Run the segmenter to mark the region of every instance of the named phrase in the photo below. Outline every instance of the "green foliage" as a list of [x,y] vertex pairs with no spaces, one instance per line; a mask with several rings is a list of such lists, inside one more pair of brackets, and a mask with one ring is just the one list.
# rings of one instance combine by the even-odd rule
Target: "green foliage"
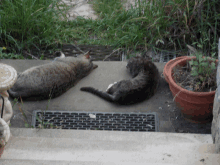
[[60,43],[68,43],[104,45],[110,45],[116,48],[124,48],[128,50],[146,50],[150,48],[157,50],[186,50],[186,44],[192,45],[196,43],[196,48],[200,48],[208,55],[216,55],[217,49],[217,39],[220,33],[220,26],[219,22],[220,16],[220,2],[217,0],[206,0],[202,1],[194,0],[162,0],[144,1],[138,0],[136,4],[128,10],[125,10],[121,1],[117,0],[95,0],[90,2],[98,15],[99,19],[95,20],[78,17],[75,20],[67,21],[65,15],[68,9],[68,7],[56,0],[1,0],[0,7],[1,22],[0,27],[0,44],[10,48],[19,54],[22,53],[23,49],[27,50],[33,48],[40,50],[53,47]]
[[[28,118],[26,114],[27,113],[31,114],[29,112],[25,112],[25,110],[23,108],[23,102],[21,98],[19,99],[21,99],[21,103],[19,103],[17,98],[16,97],[13,101],[13,105],[12,107],[14,107],[16,105],[18,105],[18,108],[21,113],[23,117],[22,119],[24,122],[24,126],[27,128],[33,128],[35,127],[30,125],[32,124],[29,124]],[[40,128],[42,129],[47,128],[54,128],[53,124],[48,121],[45,121],[43,115],[39,116],[37,115],[35,116],[38,121],[40,122],[39,127]],[[48,104],[46,108],[47,108],[46,111],[48,108],[51,98],[50,100],[49,98],[48,103]],[[42,113],[40,114],[43,114],[43,110]]]
[[195,54],[196,58],[196,59],[189,61],[189,65],[190,64],[192,69],[191,74],[192,76],[199,77],[200,81],[203,82],[207,80],[216,68],[215,59],[211,58],[204,57],[202,53],[198,53],[198,52]]
[[37,115],[36,118],[40,124],[39,127],[40,128],[42,129],[47,128],[53,128],[54,127],[53,124],[48,121],[45,122],[44,119],[40,119],[39,115],[38,117]]
[[8,53],[2,52],[6,50],[6,48],[4,47],[0,47],[0,59],[23,59],[23,56],[12,53]]
[[[54,125],[53,127],[53,123],[49,123],[51,122],[49,121],[53,119],[52,117],[51,119],[47,121],[44,120],[44,118],[43,111],[41,112],[41,116],[40,118],[37,114],[36,117],[36,118],[40,124],[39,123],[39,128],[43,129],[46,128],[51,128],[51,129],[55,127]],[[46,109],[45,113],[47,111],[50,103],[51,97],[50,98],[49,100],[48,98],[48,103]],[[51,92],[50,91],[50,96],[51,96]]]

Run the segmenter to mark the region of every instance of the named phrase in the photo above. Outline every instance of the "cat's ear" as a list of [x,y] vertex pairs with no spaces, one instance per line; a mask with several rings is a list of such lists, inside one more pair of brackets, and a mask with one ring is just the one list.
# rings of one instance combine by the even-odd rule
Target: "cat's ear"
[[90,54],[91,50],[88,51],[88,52],[84,54],[84,55],[86,59],[90,59]]
[[61,56],[60,54],[60,58],[65,58],[65,56],[63,52],[60,52]]

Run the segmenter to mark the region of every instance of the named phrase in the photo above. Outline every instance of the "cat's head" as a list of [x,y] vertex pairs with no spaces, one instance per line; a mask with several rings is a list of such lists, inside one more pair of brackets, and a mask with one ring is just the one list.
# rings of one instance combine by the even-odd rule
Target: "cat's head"
[[55,58],[54,61],[58,61],[67,63],[73,65],[75,65],[77,62],[77,64],[81,64],[83,66],[81,67],[88,68],[92,68],[94,69],[98,67],[98,66],[92,63],[93,59],[90,55],[90,52],[92,51],[89,51],[84,54],[79,55],[76,57],[68,56],[70,57],[65,57],[65,56],[61,51],[60,53],[60,57]]
[[136,77],[140,72],[140,71],[144,69],[144,62],[143,58],[139,57],[134,57],[130,59],[129,60],[126,66],[127,70],[129,71],[132,76],[132,78]]
[[92,61],[93,60],[91,56],[90,55],[91,50],[90,50],[84,54],[80,55],[79,57],[83,58],[84,60],[88,60]]
[[[82,55],[82,59],[85,61],[89,61],[91,64],[94,59],[95,58],[91,58],[93,57],[90,55],[91,50],[89,50],[89,51]],[[97,68],[98,66],[99,65],[93,64],[93,69]]]

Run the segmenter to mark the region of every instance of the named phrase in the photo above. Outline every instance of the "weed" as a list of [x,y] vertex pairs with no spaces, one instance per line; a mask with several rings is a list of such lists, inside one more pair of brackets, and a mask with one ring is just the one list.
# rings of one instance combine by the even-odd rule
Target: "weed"
[[[46,110],[41,112],[40,114],[35,116],[38,121],[40,124],[39,123],[38,128],[42,129],[47,128],[53,129],[54,128],[60,128],[56,126],[53,126],[53,123],[50,123],[50,120],[54,119],[52,118],[49,120],[45,121],[44,116],[44,114],[48,109],[49,104],[51,99],[50,100],[49,98],[48,103]],[[22,98],[20,98],[21,102],[21,105],[18,101],[18,99],[14,99],[13,103],[13,107],[12,105],[13,108],[16,104],[18,105],[18,109],[19,109],[23,117],[22,119],[24,122],[24,126],[27,128],[34,128],[34,126],[30,126],[32,125],[28,123],[30,123],[28,120],[28,118],[26,114],[29,113],[31,115],[33,115],[28,112],[25,112],[23,108],[23,103]]]
[[6,53],[2,51],[6,51],[6,48],[4,47],[0,47],[0,59],[23,59],[23,56],[14,54],[15,53]]
[[[53,117],[50,119],[46,121],[45,120],[44,114],[48,109],[51,98],[50,96],[50,99],[48,99],[48,103],[45,111],[42,111],[41,114],[38,115],[40,116],[36,115],[36,118],[40,124],[37,126],[42,129],[47,128],[53,129],[54,128],[59,128],[57,126],[53,126],[53,123],[50,123],[51,119],[52,121],[54,117]],[[50,95],[51,96],[51,92]]]
[[15,100],[13,101],[17,103],[13,104],[13,106],[17,104],[18,104],[18,108],[21,113],[23,117],[22,119],[24,122],[25,127],[28,128],[32,127],[32,128],[34,127],[30,125],[27,117],[26,113],[22,107],[23,107],[23,103],[22,98],[20,98],[21,102],[21,104],[17,102],[19,101],[17,99],[13,99]]

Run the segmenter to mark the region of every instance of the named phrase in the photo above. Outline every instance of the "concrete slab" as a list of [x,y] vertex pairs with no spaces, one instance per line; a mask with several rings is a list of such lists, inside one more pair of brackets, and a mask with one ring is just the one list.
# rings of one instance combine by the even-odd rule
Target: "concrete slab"
[[[97,88],[101,90],[106,90],[109,84],[118,81],[125,79],[129,79],[130,77],[126,70],[126,62],[95,62],[99,67],[91,72],[88,76],[84,78],[76,84],[76,86],[72,88],[58,98],[51,99],[49,105],[48,104],[48,100],[42,101],[24,101],[22,108],[26,113],[28,117],[29,122],[31,122],[31,117],[33,110],[46,110],[48,105],[48,109],[53,110],[83,111],[94,112],[94,111],[103,112],[157,112],[160,122],[160,131],[165,132],[175,132],[169,120],[169,108],[166,102],[167,100],[172,101],[172,96],[169,89],[168,85],[163,78],[161,79],[157,93],[151,98],[141,103],[127,106],[117,105],[106,101],[89,93],[81,92],[79,88],[86,86],[91,86]],[[3,60],[0,62],[13,66],[19,73],[31,67],[50,62],[51,61],[25,60]],[[19,106],[16,105],[13,107],[14,111],[14,115],[11,121],[11,127],[24,127],[24,123],[22,119],[21,121],[22,115],[19,110]],[[161,63],[156,63],[157,66],[161,74],[165,64]]]
[[[134,146],[135,148],[135,144],[140,143],[146,144],[144,143],[153,144],[151,143],[160,144],[164,144],[164,141],[166,141],[166,144],[182,143],[205,144],[211,144],[213,143],[212,138],[210,134],[190,134],[178,133],[180,134],[175,133],[153,132],[137,132],[115,131],[110,131],[88,130],[75,130],[53,129],[39,129],[19,128],[11,128],[12,137],[17,137],[50,138],[60,138],[70,139],[73,141],[78,139],[79,140],[88,140],[92,142],[90,143],[94,143],[91,141],[103,141],[101,140],[110,141],[114,141],[120,143],[130,143],[129,146]],[[70,142],[73,143],[75,142]]]
[[72,130],[46,130],[14,128],[11,128],[12,136],[5,148],[4,153],[0,159],[5,162],[15,160],[21,164],[21,161],[37,163],[36,161],[44,161],[51,165],[54,160],[62,164],[94,164],[95,162],[98,164],[129,164],[140,165],[144,163],[155,165],[177,164],[181,165],[210,164],[217,165],[220,161],[219,154],[215,154],[214,146],[211,141],[212,141],[211,135],[184,134],[168,133],[164,133],[158,132],[154,133],[148,132],[128,132],[106,131],[94,131]]

